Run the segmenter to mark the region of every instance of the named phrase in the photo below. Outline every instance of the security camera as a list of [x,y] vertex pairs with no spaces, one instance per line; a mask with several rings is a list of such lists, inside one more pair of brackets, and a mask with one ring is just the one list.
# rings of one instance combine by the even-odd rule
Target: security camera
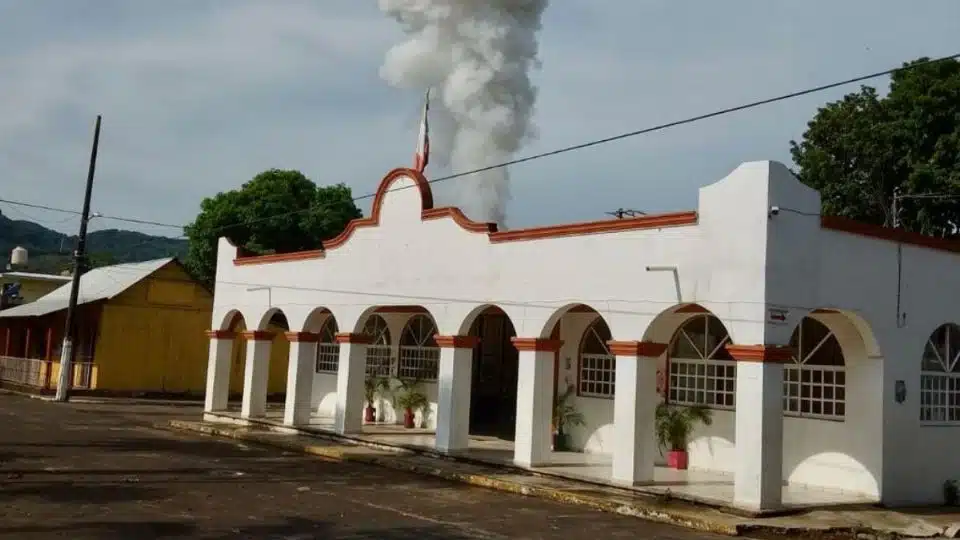
[[772,206],[769,211],[768,215],[771,217],[773,216],[777,216],[780,212],[780,207],[778,206]]

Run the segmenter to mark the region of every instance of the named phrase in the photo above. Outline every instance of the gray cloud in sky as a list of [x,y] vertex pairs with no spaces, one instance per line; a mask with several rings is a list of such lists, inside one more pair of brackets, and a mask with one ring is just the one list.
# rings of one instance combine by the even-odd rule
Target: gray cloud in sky
[[[79,209],[94,116],[103,113],[104,127],[93,207],[103,213],[182,224],[194,218],[202,198],[238,186],[266,167],[298,168],[318,183],[347,182],[359,196],[373,191],[386,170],[409,163],[414,149],[421,95],[389,88],[377,75],[386,50],[401,38],[398,27],[380,14],[373,0],[267,1],[168,0],[151,2],[120,0],[0,0],[0,197]],[[540,92],[535,120],[541,137],[523,153],[536,153],[891,67],[923,55],[938,56],[960,52],[960,1],[832,0],[742,0],[723,2],[684,0],[554,0],[548,9],[541,38],[542,68],[534,75]],[[744,161],[762,159],[789,161],[788,140],[799,137],[817,107],[852,90],[853,86],[515,167],[508,221],[513,227],[602,218],[603,212],[623,205],[655,212],[695,207],[697,188],[717,180]],[[0,205],[9,217],[34,219],[74,233],[77,220],[47,212]],[[436,187],[440,201],[449,201],[457,191],[442,184]],[[177,230],[130,226],[146,232],[176,234]],[[98,226],[127,226],[103,221]],[[450,171],[429,170],[434,177]]]

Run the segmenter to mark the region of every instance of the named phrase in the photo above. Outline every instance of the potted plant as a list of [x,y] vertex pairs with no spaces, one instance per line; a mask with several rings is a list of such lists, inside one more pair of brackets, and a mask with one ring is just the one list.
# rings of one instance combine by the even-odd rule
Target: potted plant
[[668,448],[667,461],[669,467],[680,470],[685,470],[688,466],[688,458],[687,447],[689,438],[698,423],[702,423],[708,426],[712,424],[712,411],[701,405],[688,407],[672,407],[665,403],[661,403],[656,409],[656,433],[661,452],[664,448]]
[[405,428],[415,428],[415,414],[417,410],[422,410],[429,406],[429,402],[426,394],[422,392],[417,381],[401,381],[401,385],[398,389],[398,394],[396,398],[397,407],[404,411],[404,415],[403,424]]
[[375,378],[370,376],[367,376],[364,381],[364,385],[365,399],[367,403],[364,420],[367,423],[372,423],[376,421],[376,408],[374,404],[374,401],[377,390],[377,382]]
[[576,409],[571,400],[575,394],[575,390],[573,385],[569,385],[565,391],[558,397],[554,405],[553,418],[553,447],[554,451],[569,451],[571,447],[569,437],[569,428],[585,425],[585,420],[583,414]]

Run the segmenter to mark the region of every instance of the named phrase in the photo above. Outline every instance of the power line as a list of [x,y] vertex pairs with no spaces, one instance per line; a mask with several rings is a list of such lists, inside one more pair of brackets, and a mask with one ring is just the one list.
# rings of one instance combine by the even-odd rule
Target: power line
[[[177,225],[161,222],[101,214],[96,212],[90,217],[95,218],[125,222],[161,227],[183,229],[183,225]],[[80,216],[82,213],[79,211],[39,204],[0,198],[0,203],[37,209]]]
[[[959,53],[933,59],[916,62],[912,64],[868,74],[752,102],[624,133],[604,138],[597,139],[488,166],[426,180],[430,185],[488,171],[537,160],[561,154],[585,149],[642,135],[660,131],[762,106],[820,92],[863,81],[908,71],[936,63],[960,58]],[[313,211],[323,208],[324,204],[226,225],[213,229],[214,234],[234,228]],[[163,227],[182,229],[186,226],[128,218],[117,216],[101,216],[105,219]],[[80,214],[76,211],[0,199],[3,202],[54,211]],[[353,198],[353,202],[374,198],[377,192],[373,192]],[[387,193],[413,187],[408,185],[389,189]]]

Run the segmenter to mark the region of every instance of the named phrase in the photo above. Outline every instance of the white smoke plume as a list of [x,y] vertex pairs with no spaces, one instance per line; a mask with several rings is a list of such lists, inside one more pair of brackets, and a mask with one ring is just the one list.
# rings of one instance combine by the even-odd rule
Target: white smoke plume
[[[380,10],[399,22],[407,38],[387,52],[381,71],[382,78],[395,87],[421,90],[432,89],[431,110],[431,163],[452,166],[455,173],[472,170],[507,161],[519,151],[524,143],[536,136],[532,118],[537,93],[529,74],[538,64],[537,35],[548,0],[379,0]],[[509,176],[506,168],[499,168],[454,180],[461,185],[461,203],[472,219],[505,225],[506,207],[509,197]]]

